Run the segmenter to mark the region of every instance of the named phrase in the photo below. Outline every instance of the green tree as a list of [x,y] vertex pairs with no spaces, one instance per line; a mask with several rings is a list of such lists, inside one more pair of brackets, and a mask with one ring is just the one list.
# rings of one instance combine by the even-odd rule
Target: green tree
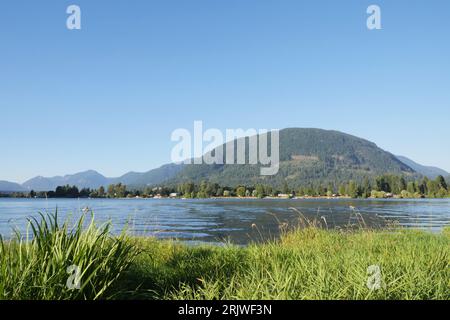
[[399,181],[399,190],[400,192],[407,189],[407,184],[405,179],[403,178],[405,177],[401,177]]
[[115,186],[112,184],[108,186],[108,192],[107,190],[108,197],[113,198],[115,197]]
[[424,177],[418,185],[418,191],[423,195],[429,194],[428,193],[428,185],[429,179],[426,177]]
[[287,182],[285,181],[284,180],[283,185],[282,192],[285,194],[289,194],[290,192],[290,190]]
[[410,194],[414,194],[416,191],[416,189],[415,182],[411,181],[409,182],[408,182],[406,191],[410,193]]
[[97,196],[102,198],[105,197],[105,188],[102,186],[100,186],[97,192]]
[[446,189],[442,188],[441,187],[437,194],[437,197],[440,198],[444,198],[448,196],[448,191]]
[[256,193],[256,197],[261,198],[263,198],[265,195],[264,189],[263,185],[259,184],[257,184],[255,189]]
[[240,187],[238,187],[236,191],[237,196],[239,197],[243,197],[245,196],[246,188],[242,186]]
[[436,179],[436,181],[440,187],[441,188],[446,189],[444,190],[448,190],[448,187],[444,177],[441,175],[439,175]]
[[434,180],[428,180],[427,183],[427,193],[428,197],[433,198],[434,198],[438,197],[439,189],[440,191],[440,186],[438,182]]
[[347,195],[351,197],[352,198],[357,198],[359,196],[358,193],[358,187],[355,181],[351,180],[350,181],[348,185]]
[[345,184],[341,184],[339,187],[339,195],[341,196],[345,196],[346,194],[347,188]]
[[361,188],[361,195],[365,198],[366,198],[370,197],[372,189],[372,187],[370,181],[368,177],[365,177]]
[[381,176],[376,178],[376,183],[377,191],[391,192],[391,187],[389,183],[388,178],[387,176]]

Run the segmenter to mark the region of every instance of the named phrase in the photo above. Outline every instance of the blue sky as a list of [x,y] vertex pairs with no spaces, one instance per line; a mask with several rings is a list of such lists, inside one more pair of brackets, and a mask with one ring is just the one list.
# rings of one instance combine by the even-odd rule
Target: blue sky
[[[128,171],[145,171],[170,161],[170,152],[175,143],[170,140],[171,132],[178,128],[192,129],[194,120],[203,120],[205,128],[258,128],[313,127],[339,130],[371,140],[390,152],[407,156],[423,164],[439,166],[450,171],[449,123],[450,115],[450,1],[365,1],[235,0],[83,1],[32,1],[3,1],[0,10],[0,179],[20,182],[37,175],[52,176],[94,169],[108,176],[118,176]],[[82,30],[67,30],[66,25],[66,7],[71,4],[80,5],[82,13]],[[370,31],[366,27],[366,9],[372,3],[381,7],[383,29]]]

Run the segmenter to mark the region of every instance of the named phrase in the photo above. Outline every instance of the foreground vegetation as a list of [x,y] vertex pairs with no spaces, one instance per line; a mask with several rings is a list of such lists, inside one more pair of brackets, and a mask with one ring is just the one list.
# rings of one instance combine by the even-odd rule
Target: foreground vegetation
[[0,236],[0,299],[87,299],[112,298],[115,294],[108,290],[118,278],[131,264],[136,257],[137,251],[125,234],[114,238],[110,234],[110,225],[97,226],[93,219],[85,221],[86,214],[82,216],[73,227],[69,227],[69,221],[65,221],[62,225],[58,224],[58,215],[41,215],[41,220],[31,219],[29,223],[30,232],[23,236],[18,231],[12,240],[4,241]]
[[[246,248],[229,247],[188,247],[174,243],[143,239],[138,242],[142,252],[124,278],[123,286],[131,288],[141,284],[140,289],[128,297],[167,299],[450,299],[450,235],[433,235],[417,231],[403,231],[392,233],[369,231],[345,232],[320,230],[316,228],[308,228],[284,235],[280,241],[259,245],[252,245]],[[382,283],[380,290],[370,290],[367,285],[369,278],[368,270],[369,266],[380,266]]]
[[[440,234],[433,234],[422,231],[406,230],[324,230],[309,222],[297,230],[284,233],[281,239],[263,244],[253,244],[246,247],[226,246],[189,246],[173,241],[162,241],[150,238],[111,237],[108,232],[108,226],[96,227],[92,220],[89,224],[81,221],[71,230],[68,224],[58,225],[54,216],[32,222],[33,239],[25,242],[20,235],[13,241],[2,241],[0,248],[0,298],[7,299],[243,299],[450,299],[450,229],[446,229]],[[69,289],[66,284],[68,279],[67,268],[72,265],[80,266],[81,272],[79,289]],[[377,287],[369,289],[368,284],[374,276],[372,265],[379,269],[381,277]]]

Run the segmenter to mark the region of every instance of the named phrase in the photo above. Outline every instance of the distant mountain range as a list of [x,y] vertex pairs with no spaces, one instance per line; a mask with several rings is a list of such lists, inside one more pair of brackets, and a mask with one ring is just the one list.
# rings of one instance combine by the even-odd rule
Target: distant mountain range
[[417,172],[432,179],[436,178],[437,176],[441,175],[445,177],[450,175],[450,173],[442,169],[436,167],[430,166],[426,166],[419,164],[408,158],[403,156],[396,156],[398,159],[404,163]]
[[0,191],[3,192],[19,192],[26,191],[26,189],[22,186],[20,184],[6,181],[0,181]]
[[[93,170],[86,171],[71,175],[59,176],[48,178],[39,176],[31,179],[25,182],[21,185],[13,184],[15,188],[20,187],[24,190],[44,191],[55,190],[57,186],[70,185],[74,185],[80,188],[87,188],[96,189],[102,186],[106,186],[113,184],[122,183],[129,186],[141,187],[142,186],[158,184],[171,178],[182,169],[183,165],[169,164],[156,169],[154,169],[144,173],[130,172],[118,178],[108,178]],[[7,189],[2,189],[2,185],[0,183],[0,191],[11,191]],[[21,191],[18,188],[16,191]]]
[[0,180],[0,191],[4,192],[27,191],[48,191],[62,185],[75,185],[79,188],[94,188],[120,182],[129,186],[136,187],[161,184],[174,184],[189,181],[199,182],[204,179],[224,185],[234,186],[241,184],[250,185],[261,183],[276,185],[288,184],[294,186],[310,183],[319,183],[323,184],[353,179],[357,180],[386,173],[412,175],[422,175],[434,178],[438,175],[449,176],[448,172],[439,168],[423,166],[405,157],[392,155],[378,147],[374,143],[342,132],[317,129],[292,128],[280,130],[280,170],[276,176],[261,176],[259,171],[260,165],[186,165],[168,164],[144,173],[130,172],[120,177],[114,178],[108,178],[95,171],[91,170],[70,175],[48,178],[39,176],[20,184]]
[[42,191],[55,190],[56,186],[71,185],[75,185],[79,188],[97,188],[110,184],[110,180],[99,173],[90,169],[89,171],[81,172],[76,174],[63,176],[58,176],[50,178],[39,176],[31,179],[23,183],[22,186],[28,190]]

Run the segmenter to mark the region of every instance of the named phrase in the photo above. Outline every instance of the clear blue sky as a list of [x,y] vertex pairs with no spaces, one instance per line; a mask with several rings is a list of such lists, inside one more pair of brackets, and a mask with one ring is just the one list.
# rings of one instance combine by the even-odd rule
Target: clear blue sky
[[[73,0],[31,1],[7,0],[0,7],[0,179],[21,182],[36,175],[52,176],[94,169],[108,176],[118,176],[128,171],[145,171],[170,161],[170,153],[174,143],[170,141],[170,133],[177,128],[192,128],[194,120],[203,120],[206,128],[262,128],[313,127],[339,130],[371,140],[390,152],[407,156],[423,164],[434,165],[450,170],[449,122],[450,116],[450,1],[385,1],[217,0],[101,1]],[[66,30],[66,7],[71,4],[80,5],[82,12],[82,31]],[[382,11],[382,30],[370,31],[366,28],[366,9],[371,4],[378,4]]]

